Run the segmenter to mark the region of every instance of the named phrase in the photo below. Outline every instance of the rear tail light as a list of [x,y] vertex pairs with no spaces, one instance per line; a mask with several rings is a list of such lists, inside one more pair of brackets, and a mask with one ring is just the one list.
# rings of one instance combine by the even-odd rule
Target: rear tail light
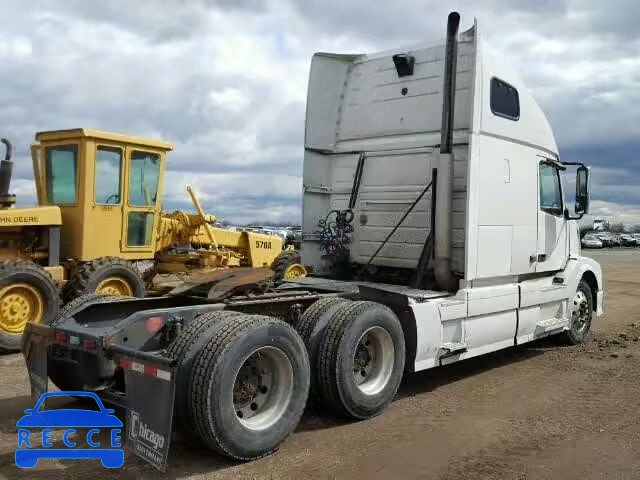
[[97,344],[95,340],[91,340],[85,339],[83,342],[83,348],[86,350],[96,350],[97,346]]
[[151,317],[146,320],[145,324],[147,329],[150,333],[154,334],[161,330],[164,325],[164,321],[163,317]]
[[66,339],[66,334],[62,332],[56,332],[55,334],[55,338],[56,342],[62,344],[66,344],[67,338]]
[[132,361],[129,359],[124,358],[120,360],[119,364],[121,368],[126,369],[130,369],[132,365]]

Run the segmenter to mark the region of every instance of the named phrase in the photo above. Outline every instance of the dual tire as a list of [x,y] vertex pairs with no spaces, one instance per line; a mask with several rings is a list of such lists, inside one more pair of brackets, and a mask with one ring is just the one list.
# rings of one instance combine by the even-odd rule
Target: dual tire
[[405,349],[403,332],[399,320],[389,308],[373,302],[355,302],[335,298],[320,300],[306,311],[295,328],[275,318],[228,311],[220,311],[203,314],[186,327],[166,351],[167,356],[176,360],[177,369],[174,425],[177,429],[195,433],[206,446],[229,457],[245,461],[263,457],[275,451],[297,426],[305,408],[311,383],[314,396],[324,405],[342,416],[359,419],[369,418],[382,412],[394,398],[400,383],[404,367]]
[[195,432],[206,446],[227,456],[240,460],[251,460],[273,453],[296,427],[304,410],[308,394],[310,373],[308,358],[303,342],[291,326],[275,318],[231,312],[214,312],[200,317],[187,327],[169,348],[166,354],[177,360],[178,367],[176,397],[176,426]]
[[315,402],[320,403],[340,416],[358,419],[367,419],[382,413],[395,397],[403,375],[405,359],[405,338],[400,321],[391,309],[378,303],[366,301],[348,301],[340,299],[322,299],[310,307],[301,320],[299,327],[308,350],[313,370],[311,391],[316,395]]

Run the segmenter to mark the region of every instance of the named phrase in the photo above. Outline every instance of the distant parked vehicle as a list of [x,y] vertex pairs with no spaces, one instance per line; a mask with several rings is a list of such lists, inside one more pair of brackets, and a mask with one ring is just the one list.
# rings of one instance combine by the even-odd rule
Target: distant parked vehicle
[[597,239],[601,241],[603,247],[611,247],[616,246],[617,242],[615,241],[613,236],[608,232],[600,232],[602,233],[597,233],[593,234]]
[[622,245],[625,246],[638,246],[640,243],[640,239],[635,238],[633,235],[629,234],[621,234],[620,236],[622,240]]
[[583,248],[603,248],[603,242],[594,235],[592,234],[586,234],[582,239],[581,244]]

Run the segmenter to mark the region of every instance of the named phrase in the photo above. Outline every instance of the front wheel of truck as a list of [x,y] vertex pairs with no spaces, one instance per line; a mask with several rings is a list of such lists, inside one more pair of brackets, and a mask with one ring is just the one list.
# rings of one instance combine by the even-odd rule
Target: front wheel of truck
[[581,279],[574,297],[570,302],[571,315],[569,329],[563,332],[563,340],[570,345],[576,345],[583,342],[590,329],[593,315],[593,297],[591,289],[586,280]]
[[212,335],[195,359],[192,369],[192,382],[190,392],[190,409],[198,435],[208,447],[235,459],[246,461],[262,457],[274,452],[296,427],[304,410],[308,394],[310,373],[307,352],[300,337],[291,326],[275,318],[255,315],[243,315],[230,319]]

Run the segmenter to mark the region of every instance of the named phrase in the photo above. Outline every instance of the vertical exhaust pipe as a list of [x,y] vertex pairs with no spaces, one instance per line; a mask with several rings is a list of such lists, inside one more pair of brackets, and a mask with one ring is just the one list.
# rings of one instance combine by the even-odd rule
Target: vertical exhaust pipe
[[5,145],[6,149],[5,158],[0,163],[0,207],[9,207],[15,203],[15,196],[9,194],[10,182],[11,182],[13,162],[11,161],[12,155],[12,144],[7,138],[1,138],[0,141]]
[[460,16],[457,12],[453,12],[448,15],[444,71],[443,102],[440,152],[437,162],[438,173],[437,177],[435,227],[435,250],[434,273],[437,286],[444,290],[455,291],[458,287],[457,279],[452,275],[451,260],[452,243],[451,239],[452,221],[453,165],[452,145],[453,138],[457,58],[457,37],[460,20]]

